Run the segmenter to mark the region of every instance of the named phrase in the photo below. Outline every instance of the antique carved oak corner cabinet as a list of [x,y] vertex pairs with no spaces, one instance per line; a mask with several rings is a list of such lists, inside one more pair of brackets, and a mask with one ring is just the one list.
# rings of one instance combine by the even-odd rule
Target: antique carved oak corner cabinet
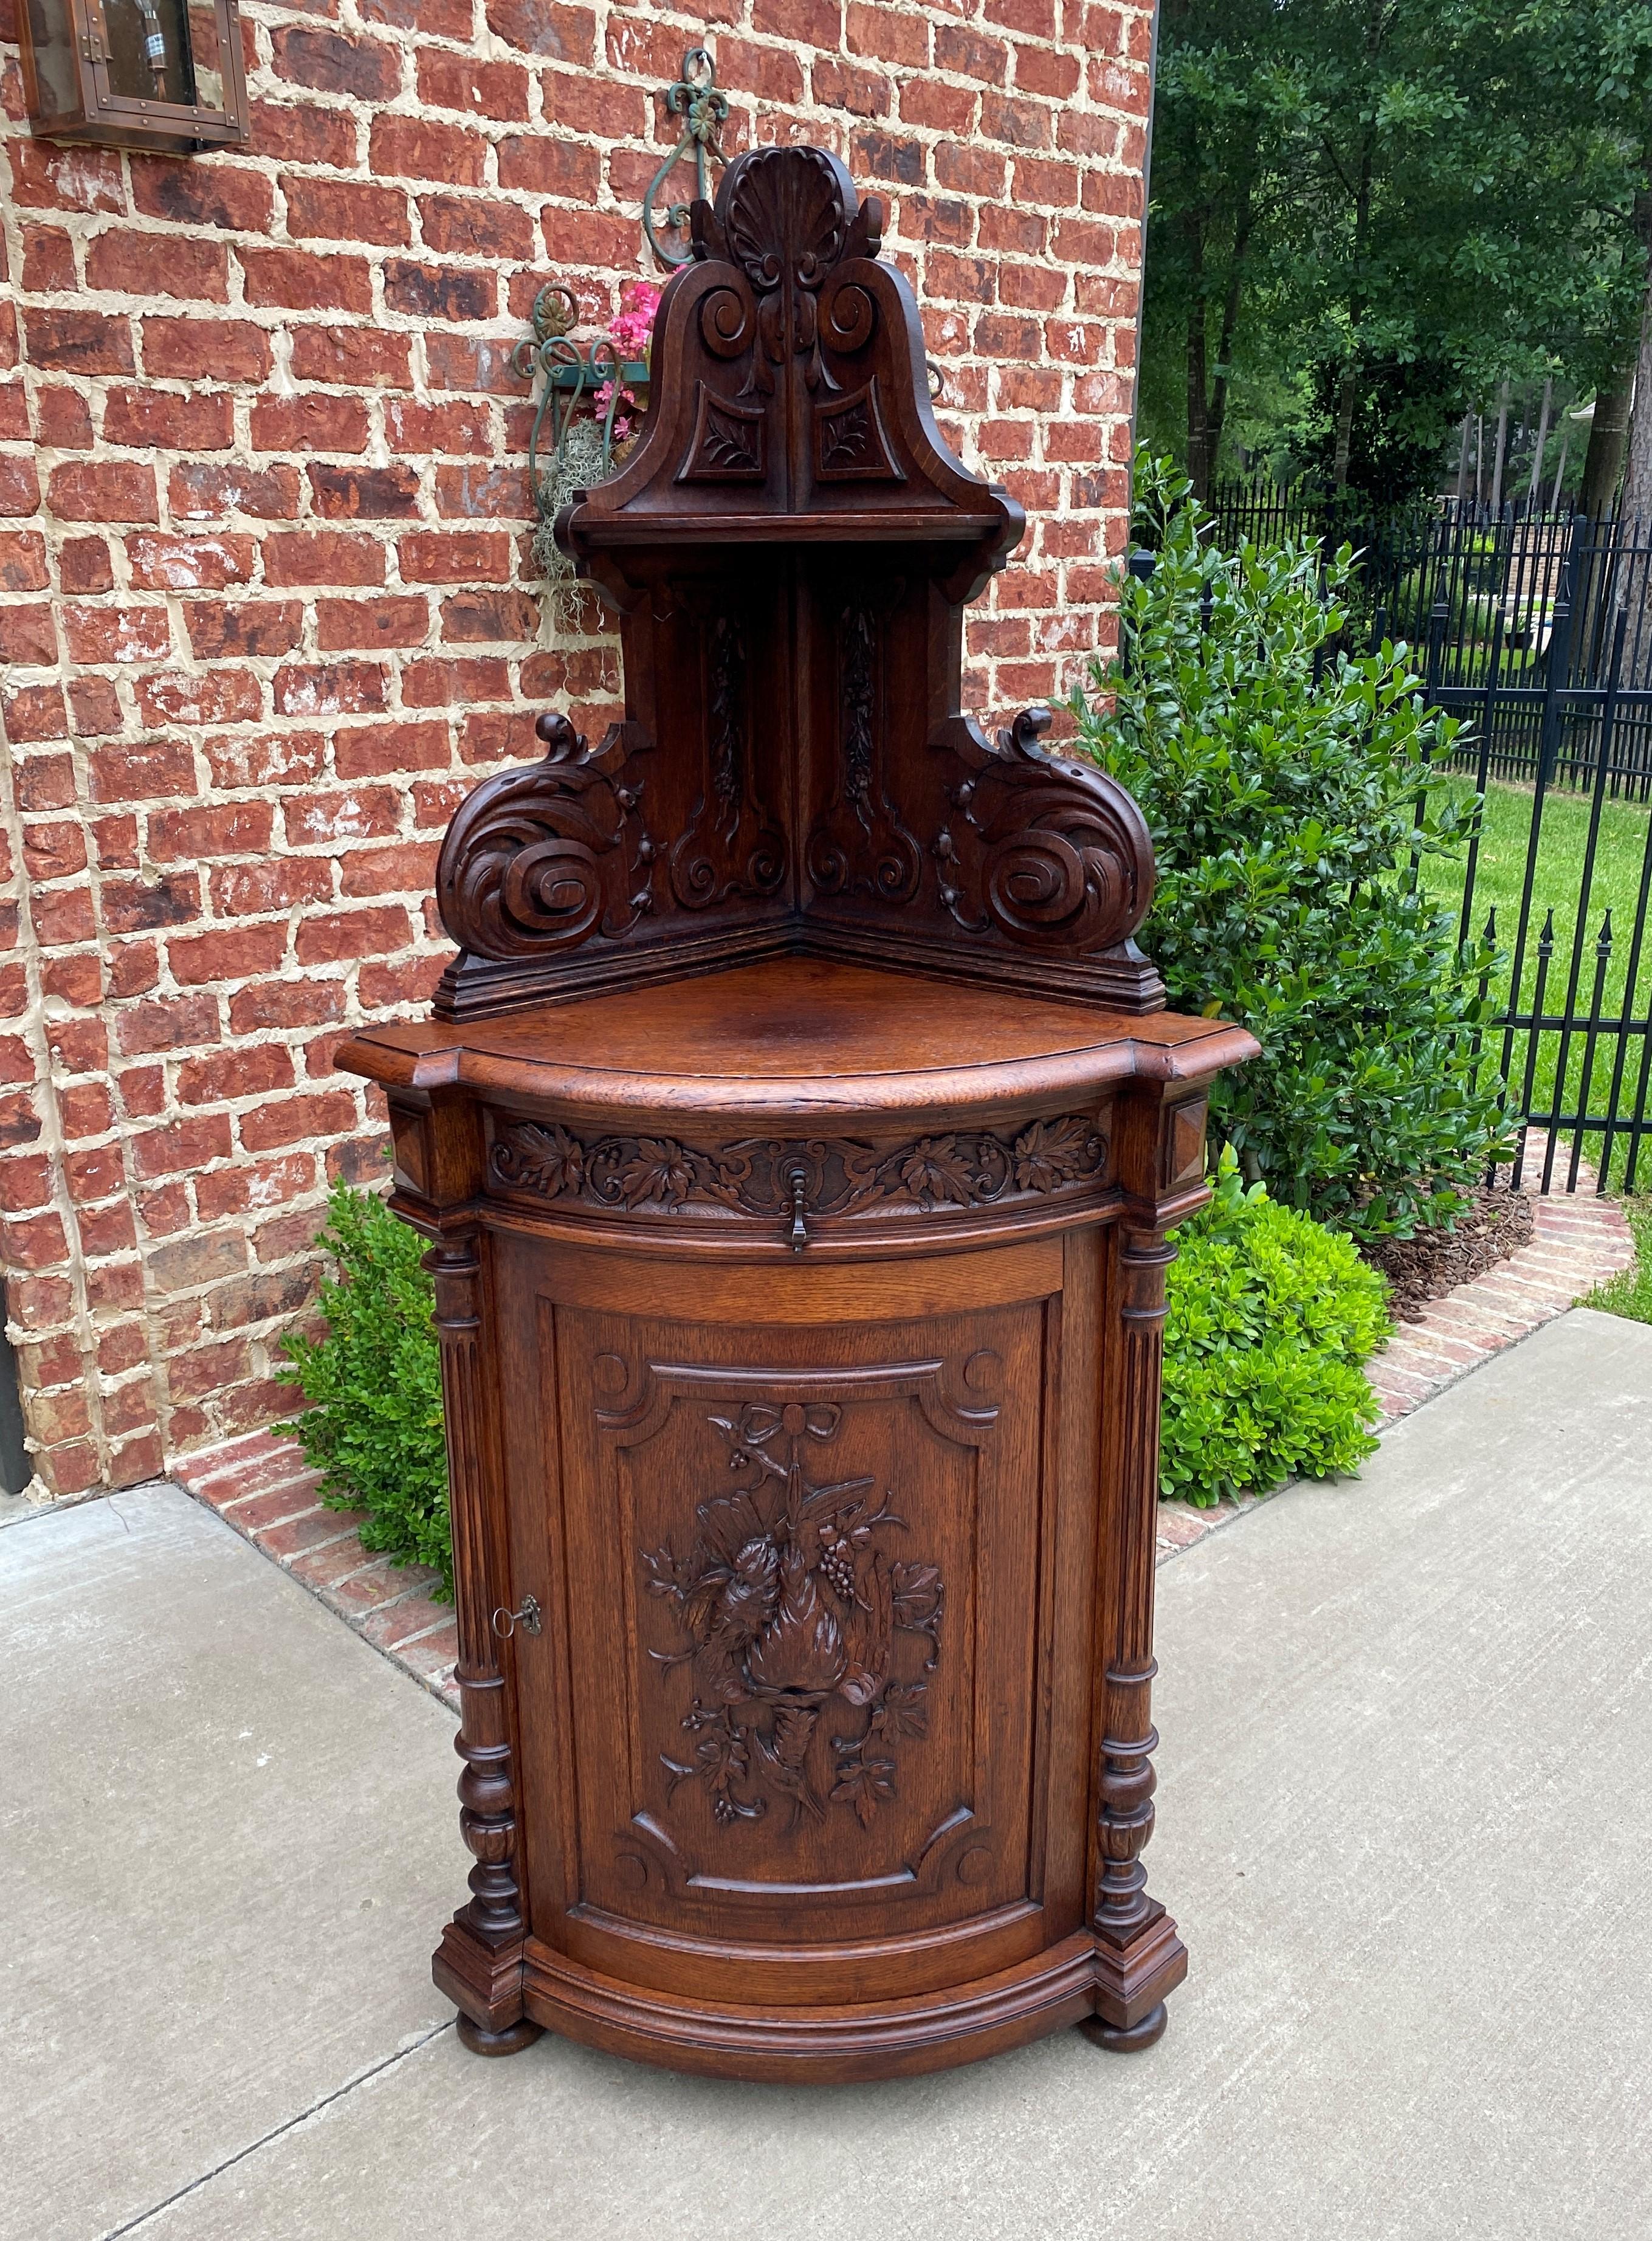
[[1152,849],[1135,806],[1103,775],[1040,751],[1047,712],[1027,711],[992,745],[959,712],[962,610],[1021,535],[1014,503],[960,468],[933,425],[915,304],[878,252],[882,211],[828,155],[788,147],[732,163],[661,304],[645,427],[623,471],[563,513],[557,535],[619,617],[626,713],[594,751],[558,716],[541,720],[545,759],[481,784],[454,818],[438,870],[442,918],[459,948],[429,1020],[364,1033],[343,1055],[389,1094],[398,1211],[431,1237],[444,1361],[460,1642],[462,1828],[477,1864],[434,1962],[472,2049],[508,2053],[547,2027],[635,2057],[737,2077],[833,2080],[922,2070],[975,2058],[1076,2021],[1116,2048],[1150,2044],[1186,1956],[1139,1862],[1152,1823],[1149,1698],[1160,1341],[1167,1228],[1202,1201],[1207,1083],[1254,1047],[1235,1027],[1167,1015],[1159,977],[1132,941],[1152,892]]

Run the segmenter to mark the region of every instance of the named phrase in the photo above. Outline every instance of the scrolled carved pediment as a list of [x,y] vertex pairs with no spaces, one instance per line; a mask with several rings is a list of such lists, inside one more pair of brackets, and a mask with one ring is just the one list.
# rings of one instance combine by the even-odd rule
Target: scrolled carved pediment
[[639,744],[633,726],[616,725],[594,754],[565,715],[541,716],[536,728],[549,752],[538,765],[500,773],[476,788],[448,827],[438,866],[437,900],[445,928],[461,950],[472,957],[495,961],[534,960],[576,948],[599,936],[617,941],[651,908],[655,846],[643,823],[640,804],[643,780],[632,764]]
[[772,147],[748,151],[727,168],[714,204],[696,204],[692,215],[693,259],[668,283],[656,324],[651,364],[651,403],[639,445],[621,472],[563,513],[557,536],[577,561],[729,523],[743,535],[785,534],[829,503],[846,534],[936,537],[977,547],[981,574],[1000,565],[1024,526],[1020,510],[1003,491],[967,472],[946,445],[930,409],[922,326],[905,279],[879,257],[886,211],[875,194],[860,198],[841,162],[817,148]]
[[1049,709],[1037,705],[1022,712],[990,748],[961,720],[949,726],[944,742],[963,772],[947,788],[953,809],[933,842],[942,903],[960,927],[972,933],[996,933],[1013,942],[1078,959],[1122,949],[1144,920],[1152,900],[1156,872],[1150,834],[1133,799],[1114,781],[1094,766],[1048,755],[1039,744],[1053,721]]

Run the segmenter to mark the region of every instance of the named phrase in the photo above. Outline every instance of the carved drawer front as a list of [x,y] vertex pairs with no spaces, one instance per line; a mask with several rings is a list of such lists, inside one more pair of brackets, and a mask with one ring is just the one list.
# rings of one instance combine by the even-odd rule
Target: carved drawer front
[[[746,1950],[989,1929],[1034,1916],[1041,1892],[1033,1837],[1043,1738],[1033,1739],[1043,1504],[1040,1455],[1047,1304],[1034,1301],[907,1322],[809,1328],[686,1324],[566,1306],[536,1300],[537,1375],[555,1395],[561,1483],[513,1484],[512,1502],[538,1501],[562,1555],[567,1680],[561,1717],[528,1719],[524,1751],[530,1824],[547,1870],[534,1870],[534,1933],[595,1967],[614,1967],[616,1937],[632,1977],[650,1974],[649,1933],[659,1932],[659,1981],[685,1948]],[[559,1846],[540,1843],[546,1812],[564,1821]]]
[[740,1227],[778,1242],[843,1234],[846,1224],[893,1230],[969,1219],[992,1211],[1027,1221],[1099,1199],[1113,1181],[1110,1107],[1098,1113],[1059,1113],[993,1130],[955,1129],[879,1142],[823,1131],[808,1135],[749,1136],[719,1145],[662,1134],[577,1134],[559,1122],[488,1113],[488,1187],[492,1194],[536,1207],[548,1203],[559,1217],[599,1227],[664,1221],[685,1230]]

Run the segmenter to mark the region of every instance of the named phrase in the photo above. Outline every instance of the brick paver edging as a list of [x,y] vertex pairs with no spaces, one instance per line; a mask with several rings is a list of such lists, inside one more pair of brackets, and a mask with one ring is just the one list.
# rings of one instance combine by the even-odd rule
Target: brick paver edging
[[[431,1599],[438,1575],[418,1565],[397,1566],[363,1549],[358,1531],[364,1513],[325,1508],[319,1501],[320,1474],[305,1465],[297,1442],[260,1431],[197,1452],[175,1464],[171,1475],[331,1608],[371,1643],[452,1708],[458,1702],[452,1676],[458,1641],[451,1607]],[[1456,1288],[1430,1305],[1420,1322],[1402,1326],[1368,1372],[1387,1423],[1397,1421],[1489,1357],[1518,1342],[1570,1307],[1581,1294],[1634,1261],[1635,1246],[1627,1221],[1615,1204],[1591,1196],[1594,1177],[1585,1170],[1578,1195],[1537,1200],[1534,1241],[1482,1276]],[[1161,1563],[1261,1505],[1259,1497],[1202,1510],[1183,1503],[1160,1504],[1157,1559]],[[1541,1170],[1540,1141],[1528,1164]]]

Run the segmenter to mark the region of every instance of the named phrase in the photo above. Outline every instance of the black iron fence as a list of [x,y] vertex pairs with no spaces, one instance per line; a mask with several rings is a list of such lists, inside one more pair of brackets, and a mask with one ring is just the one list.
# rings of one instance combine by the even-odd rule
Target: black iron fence
[[1317,534],[1361,552],[1349,650],[1401,638],[1414,646],[1430,701],[1463,721],[1452,766],[1484,801],[1464,863],[1448,869],[1423,863],[1423,876],[1456,906],[1461,940],[1481,932],[1499,949],[1496,1021],[1487,1057],[1499,1067],[1519,1128],[1514,1181],[1526,1179],[1528,1131],[1544,1132],[1539,1187],[1576,1190],[1591,1167],[1595,1189],[1652,1187],[1652,524],[1508,512],[1495,519],[1438,505],[1363,517],[1308,496],[1249,486],[1218,498],[1218,540],[1227,545]]
[[[1451,572],[1457,556],[1445,538],[1423,628],[1409,616],[1396,632],[1381,612],[1373,625],[1424,646],[1431,698],[1474,724],[1481,777],[1588,791],[1599,779],[1613,799],[1652,799],[1652,535],[1631,522],[1591,522],[1581,517],[1564,525],[1546,521],[1509,524],[1483,535],[1495,547],[1467,583]],[[1465,628],[1461,617],[1474,602],[1475,626]]]

